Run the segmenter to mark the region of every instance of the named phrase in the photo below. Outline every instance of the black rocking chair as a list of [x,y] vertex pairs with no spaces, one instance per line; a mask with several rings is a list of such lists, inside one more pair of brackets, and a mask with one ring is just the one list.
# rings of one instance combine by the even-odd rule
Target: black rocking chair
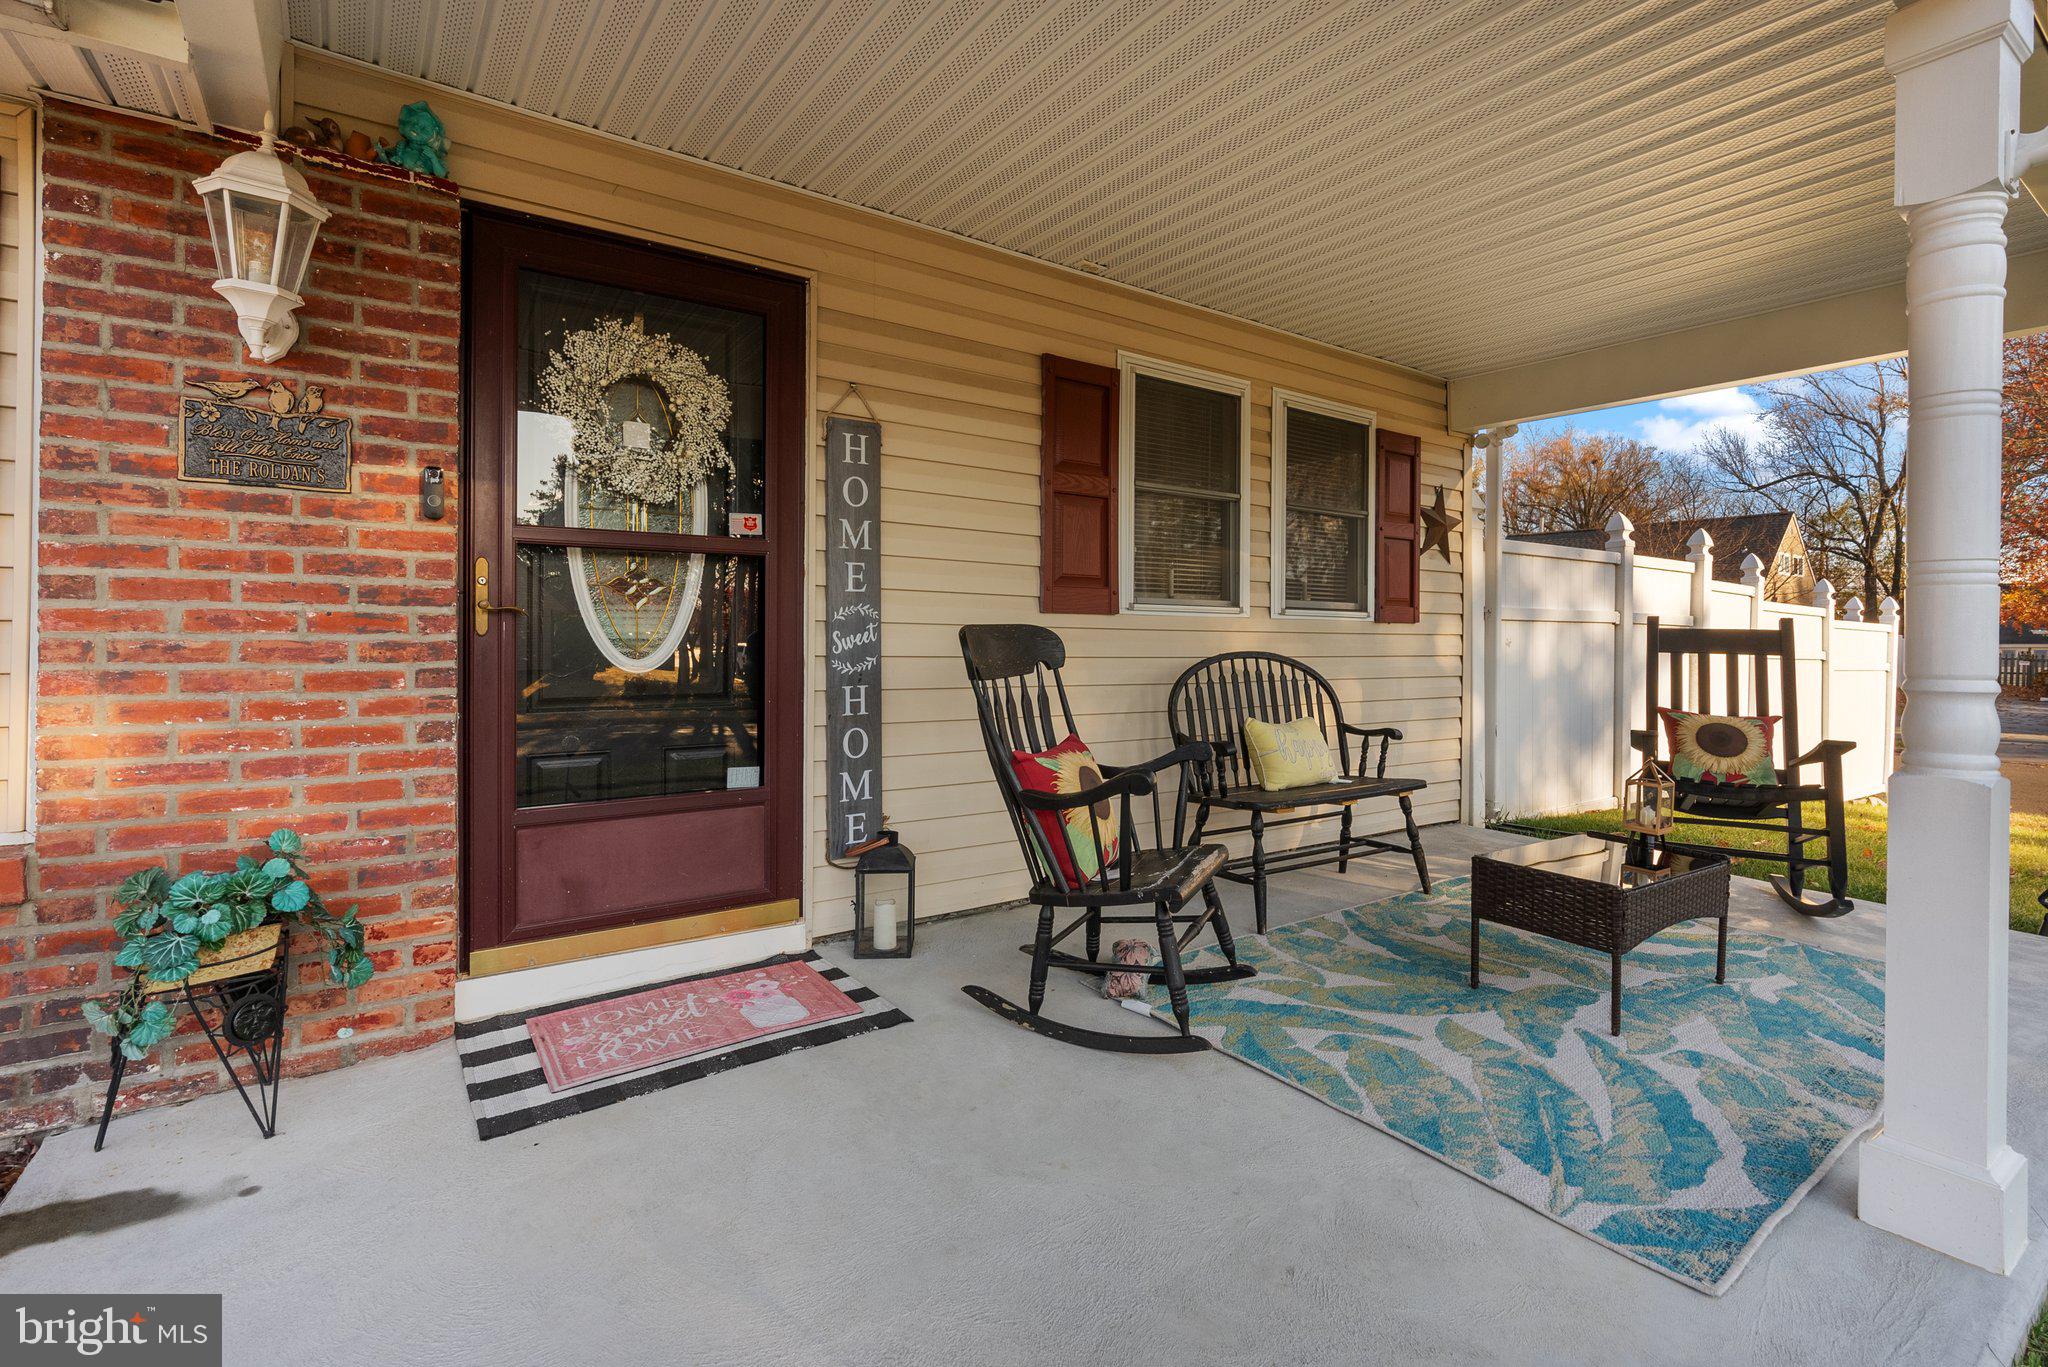
[[[1658,708],[1710,713],[1716,677],[1722,681],[1726,715],[1743,714],[1740,674],[1748,672],[1754,717],[1772,715],[1772,674],[1776,673],[1782,704],[1775,740],[1780,757],[1775,785],[1729,785],[1682,779],[1676,781],[1679,828],[1714,827],[1783,831],[1785,853],[1667,840],[1666,847],[1684,853],[1711,853],[1785,864],[1788,871],[1769,880],[1783,902],[1812,917],[1838,917],[1853,909],[1848,886],[1842,759],[1855,742],[1823,740],[1809,751],[1800,751],[1794,622],[1782,617],[1776,629],[1665,628],[1652,616],[1647,626],[1646,730],[1631,731],[1631,747],[1648,758],[1660,755],[1665,737]],[[1829,894],[1809,896],[1804,889],[1808,871],[1825,867]],[[1806,829],[1802,804],[1817,801],[1824,804],[1824,829]],[[1802,782],[1801,773],[1810,767],[1820,768],[1820,783]],[[1808,845],[1825,837],[1825,855],[1810,855]]]
[[[1208,759],[1207,746],[1186,745],[1142,765],[1100,765],[1102,782],[1068,795],[1025,790],[1012,767],[1012,752],[1048,750],[1076,731],[1061,672],[1066,652],[1058,635],[1037,625],[963,626],[959,636],[987,753],[1033,883],[1029,897],[1039,908],[1034,944],[1022,947],[1033,957],[1027,1009],[977,985],[965,986],[965,993],[1009,1021],[1061,1041],[1097,1049],[1136,1053],[1186,1053],[1209,1047],[1190,1032],[1187,986],[1253,977],[1255,970],[1237,963],[1235,946],[1213,880],[1228,854],[1219,844],[1166,847],[1162,841],[1157,775]],[[1054,1021],[1041,1014],[1049,969],[1056,966],[1094,975],[1134,972],[1152,982],[1165,981],[1179,1035],[1104,1033]],[[1036,814],[1088,810],[1088,834],[1099,850],[1103,825],[1112,809],[1118,814],[1118,857],[1078,883],[1066,875]],[[1100,959],[1103,925],[1151,925],[1158,937],[1159,963],[1149,968]],[[1227,964],[1209,969],[1183,970],[1180,953],[1207,927],[1212,929]],[[1132,798],[1152,796],[1152,848],[1142,848],[1139,828],[1132,818]],[[1072,828],[1062,819],[1057,825],[1075,870],[1082,868]],[[1085,958],[1055,948],[1079,928],[1085,936]],[[1056,910],[1065,908],[1080,914],[1055,933]],[[1052,697],[1057,696],[1064,729],[1053,724]],[[1199,894],[1201,910],[1183,910]],[[1177,793],[1185,791],[1177,773],[1172,781]]]
[[[1387,852],[1410,855],[1424,893],[1433,887],[1409,796],[1427,786],[1423,780],[1386,777],[1389,747],[1403,735],[1394,727],[1363,727],[1346,721],[1333,686],[1313,668],[1285,656],[1264,652],[1236,652],[1209,657],[1189,667],[1173,685],[1168,698],[1168,719],[1175,743],[1206,742],[1212,755],[1188,772],[1197,809],[1193,838],[1250,832],[1252,852],[1227,863],[1219,877],[1253,886],[1257,932],[1266,930],[1268,875],[1333,863],[1342,874],[1352,857]],[[1254,781],[1240,747],[1247,717],[1278,723],[1311,716],[1337,747],[1340,773],[1331,783],[1270,792]],[[1353,834],[1353,805],[1360,800],[1395,797],[1405,823],[1406,844]],[[1339,817],[1338,838],[1266,854],[1266,832],[1278,828],[1332,817]],[[1217,810],[1245,813],[1246,825],[1208,832],[1209,819]],[[1354,770],[1350,744],[1360,742]]]

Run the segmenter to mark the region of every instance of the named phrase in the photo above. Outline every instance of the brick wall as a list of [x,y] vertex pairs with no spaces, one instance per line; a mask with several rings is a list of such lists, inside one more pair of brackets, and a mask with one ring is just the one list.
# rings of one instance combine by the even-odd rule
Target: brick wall
[[[313,944],[298,944],[288,1058],[299,1074],[416,1047],[449,1034],[455,966],[457,516],[425,522],[417,510],[420,467],[456,468],[460,243],[457,202],[448,185],[340,161],[302,167],[331,217],[318,240],[298,346],[274,368],[246,361],[230,310],[212,290],[215,260],[192,182],[238,148],[234,143],[55,103],[44,118],[44,259],[36,769],[37,837],[27,869],[27,902],[0,914],[0,1134],[78,1123],[92,1113],[106,1073],[105,1044],[79,1022],[80,1000],[112,991],[110,892],[129,871],[155,863],[220,867],[279,824],[306,832],[320,890],[337,909],[360,902],[379,974],[352,995],[328,986]],[[175,420],[187,381],[248,376],[324,386],[327,410],[356,418],[354,493],[301,493],[179,481]],[[124,1109],[225,1086],[204,1040],[187,1025],[124,1085]]]

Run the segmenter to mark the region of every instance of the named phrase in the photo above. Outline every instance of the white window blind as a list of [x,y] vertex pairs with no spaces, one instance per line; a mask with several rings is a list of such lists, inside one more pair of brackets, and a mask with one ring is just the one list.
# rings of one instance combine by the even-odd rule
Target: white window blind
[[1133,598],[1140,603],[1203,607],[1237,607],[1241,604],[1240,563],[1243,396],[1141,373],[1135,376],[1132,430],[1132,534]]
[[1285,606],[1309,610],[1362,611],[1370,606],[1372,427],[1368,424],[1297,406],[1283,405],[1285,428]]

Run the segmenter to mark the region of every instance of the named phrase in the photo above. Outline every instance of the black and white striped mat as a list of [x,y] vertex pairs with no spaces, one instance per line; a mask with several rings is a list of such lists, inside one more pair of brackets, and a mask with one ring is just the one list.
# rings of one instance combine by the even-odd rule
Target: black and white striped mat
[[[724,968],[456,1025],[455,1035],[467,1092],[482,1141],[813,1046],[906,1023],[911,1019],[837,966],[808,951],[797,955],[778,955],[755,964]],[[861,1013],[735,1044],[652,1067],[630,1075],[601,1079],[561,1091],[549,1091],[526,1024],[529,1017],[676,984],[794,960],[806,963],[861,1007]]]

